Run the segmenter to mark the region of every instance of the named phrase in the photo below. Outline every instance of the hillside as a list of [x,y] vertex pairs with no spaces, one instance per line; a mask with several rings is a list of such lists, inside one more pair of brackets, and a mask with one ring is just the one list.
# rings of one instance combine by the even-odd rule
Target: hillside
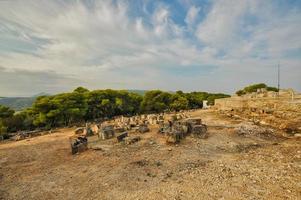
[[0,104],[6,106],[7,106],[14,109],[14,110],[19,111],[29,107],[31,107],[32,103],[35,101],[36,97],[5,97],[0,99]]
[[8,106],[9,107],[17,111],[20,111],[32,106],[33,103],[37,97],[42,96],[46,96],[50,94],[42,93],[40,93],[30,97],[0,97],[0,105]]
[[147,91],[148,90],[126,90],[129,92],[138,94],[143,96]]

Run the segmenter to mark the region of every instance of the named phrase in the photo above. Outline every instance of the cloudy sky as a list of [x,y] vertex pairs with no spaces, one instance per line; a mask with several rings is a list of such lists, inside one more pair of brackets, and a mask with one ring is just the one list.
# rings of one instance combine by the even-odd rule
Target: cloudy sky
[[223,92],[232,93],[237,89],[251,83],[263,82],[277,87],[277,62],[281,67],[281,85],[285,88],[292,88],[301,91],[301,0],[165,0],[121,0],[94,0],[78,1],[66,0],[0,0],[0,96],[27,96],[42,92],[53,93],[71,90],[80,85],[92,89],[151,89],[197,91]]

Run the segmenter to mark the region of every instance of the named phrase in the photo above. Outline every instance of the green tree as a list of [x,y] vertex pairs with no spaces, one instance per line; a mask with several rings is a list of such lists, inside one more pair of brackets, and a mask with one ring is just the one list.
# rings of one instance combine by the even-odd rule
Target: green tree
[[192,109],[201,108],[203,107],[203,101],[208,99],[209,95],[207,92],[190,92],[192,93],[188,93],[187,92],[186,97],[188,101],[188,108]]
[[272,87],[268,86],[267,89],[268,91],[272,91],[277,92],[279,91],[278,88],[274,87]]
[[145,93],[144,97],[141,103],[141,111],[146,113],[157,112],[155,113],[161,112],[167,109],[169,109],[171,101],[172,101],[172,96],[170,93],[159,91],[161,90],[153,90]]
[[13,116],[15,111],[11,109],[8,107],[0,105],[0,119],[8,118]]
[[236,91],[236,94],[239,96],[243,95],[248,93],[257,92],[257,90],[263,88],[267,89],[267,91],[271,91],[278,92],[278,89],[277,88],[268,86],[264,83],[257,83],[259,84],[254,84],[247,86],[244,88],[240,90]]
[[0,137],[5,139],[8,138],[7,131],[8,133],[8,128],[6,123],[10,120],[9,119],[13,117],[15,111],[11,109],[8,107],[0,105]]
[[189,103],[189,101],[184,97],[177,94],[176,94],[173,101],[170,105],[171,110],[175,110],[176,111],[188,109]]
[[72,92],[84,93],[88,93],[89,91],[89,90],[83,87],[79,87],[77,88]]
[[147,91],[144,96],[123,90],[99,90],[89,91],[87,88],[79,87],[70,93],[65,93],[49,96],[42,96],[37,98],[32,107],[19,113],[14,114],[14,111],[6,107],[0,106],[0,133],[4,133],[21,130],[30,130],[39,127],[48,128],[62,126],[67,126],[73,123],[81,122],[98,118],[102,118],[111,117],[119,115],[133,115],[139,113],[158,113],[167,110],[182,110],[194,108],[201,108],[203,100],[208,100],[210,104],[213,104],[215,99],[227,97],[230,95],[220,94],[215,94],[203,92],[197,92],[185,93],[182,91],[178,91],[175,93],[166,92],[158,90]]

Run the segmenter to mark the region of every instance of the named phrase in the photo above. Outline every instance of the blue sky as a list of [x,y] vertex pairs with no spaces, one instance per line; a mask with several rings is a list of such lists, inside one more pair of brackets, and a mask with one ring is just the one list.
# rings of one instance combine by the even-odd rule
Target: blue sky
[[277,63],[281,64],[281,84],[283,88],[293,88],[301,92],[301,1],[295,0],[160,0],[119,0],[89,0],[85,1],[41,0],[1,0],[0,5],[0,96],[27,96],[42,92],[54,93],[71,90],[79,85],[92,89],[150,89],[221,92],[231,93],[240,88],[252,83],[263,82],[273,86],[277,86]]

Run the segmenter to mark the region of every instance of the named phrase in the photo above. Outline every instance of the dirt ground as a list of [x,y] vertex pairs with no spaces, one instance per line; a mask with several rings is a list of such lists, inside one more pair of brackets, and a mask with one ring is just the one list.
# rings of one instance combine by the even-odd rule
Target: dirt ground
[[296,138],[289,139],[281,138],[265,139],[258,137],[251,137],[237,136],[234,132],[234,128],[240,121],[222,117],[214,111],[198,111],[190,114],[201,117],[209,127],[209,136],[206,140],[188,137],[177,145],[166,145],[163,136],[157,133],[156,127],[152,128],[152,132],[141,134],[143,140],[131,145],[119,144],[113,139],[99,143],[103,150],[89,150],[77,155],[71,155],[69,139],[75,129],[61,129],[59,132],[16,142],[0,142],[0,199],[99,199],[103,200],[120,199],[177,199],[297,199],[301,199],[301,140]]

